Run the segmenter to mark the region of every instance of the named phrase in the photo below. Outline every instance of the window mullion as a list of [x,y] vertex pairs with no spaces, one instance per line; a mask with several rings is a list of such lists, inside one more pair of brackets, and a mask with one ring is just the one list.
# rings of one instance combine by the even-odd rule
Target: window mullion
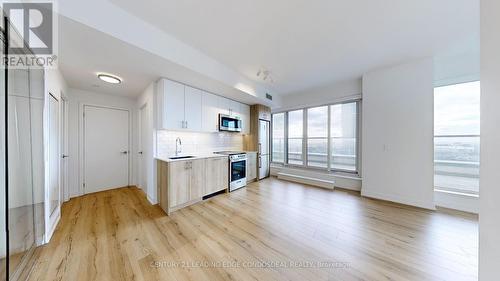
[[359,175],[360,173],[360,147],[361,149],[360,144],[361,120],[360,116],[361,108],[360,101],[356,102],[356,140],[355,163],[356,171]]
[[287,166],[288,164],[289,159],[288,158],[288,112],[285,112],[284,115],[284,159],[283,164]]
[[307,167],[308,165],[308,156],[307,137],[307,133],[308,129],[307,122],[307,115],[308,109],[304,109],[303,112],[303,133],[302,148],[302,152],[303,166]]
[[331,145],[331,106],[328,106],[328,117],[327,124],[328,122],[327,135],[327,171],[330,172],[331,170],[331,152],[332,154]]

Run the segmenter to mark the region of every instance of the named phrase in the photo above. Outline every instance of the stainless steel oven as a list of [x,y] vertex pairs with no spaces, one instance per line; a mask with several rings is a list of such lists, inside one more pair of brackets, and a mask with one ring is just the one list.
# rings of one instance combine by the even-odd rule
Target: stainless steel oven
[[231,192],[242,187],[246,186],[247,181],[246,180],[246,166],[247,158],[246,154],[237,154],[229,156],[230,163],[229,168],[229,187],[230,185],[229,191]]
[[246,180],[246,174],[247,156],[245,152],[237,151],[221,151],[213,153],[227,155],[229,156],[229,190],[230,192],[243,187],[246,186],[247,181]]

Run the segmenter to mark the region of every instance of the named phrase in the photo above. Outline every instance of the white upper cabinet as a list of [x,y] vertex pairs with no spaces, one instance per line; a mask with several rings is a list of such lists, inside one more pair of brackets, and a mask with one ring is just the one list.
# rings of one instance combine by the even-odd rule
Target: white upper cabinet
[[176,82],[164,79],[161,79],[158,83],[158,93],[157,100],[159,117],[158,124],[158,129],[164,129],[175,130],[184,129],[184,105],[185,101],[184,96],[184,92],[185,88],[184,85]]
[[203,92],[202,95],[202,131],[207,132],[218,132],[219,105],[218,107],[219,98],[218,96],[207,92]]
[[227,98],[221,97],[219,97],[219,109],[221,114],[233,116],[237,116],[240,109],[240,103]]
[[167,130],[186,130],[200,132],[218,132],[219,114],[229,115],[238,118],[242,119],[242,134],[250,134],[250,107],[247,105],[188,86],[166,79],[160,79],[157,83],[156,94],[157,103],[157,128]]
[[185,85],[185,100],[184,111],[185,129],[192,131],[202,131],[202,91]]
[[219,102],[218,100],[219,113],[222,114],[226,115],[230,115],[231,100],[226,98],[222,97],[219,96],[218,98]]
[[158,126],[159,129],[175,130],[182,130],[201,131],[202,92],[200,90],[188,87],[180,83],[165,79],[161,79],[157,84]]
[[229,107],[230,115],[236,117],[241,117],[240,110],[240,103],[236,101],[230,100],[229,105]]

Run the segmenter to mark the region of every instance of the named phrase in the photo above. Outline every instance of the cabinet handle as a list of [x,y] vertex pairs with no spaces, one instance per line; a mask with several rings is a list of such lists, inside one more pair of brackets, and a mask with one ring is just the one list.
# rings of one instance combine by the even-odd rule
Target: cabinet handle
[[261,154],[261,143],[259,143],[258,146],[258,153]]
[[184,127],[187,128],[188,128],[188,121],[185,121],[186,126]]
[[259,157],[259,168],[261,168],[262,164],[261,157]]

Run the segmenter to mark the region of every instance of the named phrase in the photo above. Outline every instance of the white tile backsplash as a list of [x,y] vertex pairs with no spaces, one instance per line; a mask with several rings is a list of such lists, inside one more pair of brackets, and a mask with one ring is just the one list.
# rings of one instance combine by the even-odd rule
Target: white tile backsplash
[[215,151],[230,150],[243,150],[244,146],[244,136],[240,134],[223,132],[219,133],[203,133],[160,130],[161,131],[157,131],[157,157],[168,157],[175,154],[175,146],[176,138],[179,137],[182,143],[182,154],[198,155],[201,154],[211,153]]

